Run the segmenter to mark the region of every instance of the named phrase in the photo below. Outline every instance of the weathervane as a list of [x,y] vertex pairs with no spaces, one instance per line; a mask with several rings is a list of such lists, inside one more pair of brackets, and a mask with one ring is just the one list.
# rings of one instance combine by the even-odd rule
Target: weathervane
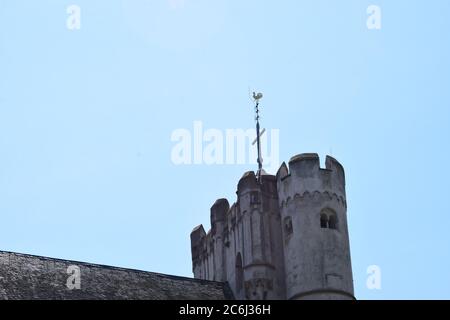
[[257,151],[258,155],[257,162],[258,164],[257,179],[260,184],[261,182],[262,166],[263,160],[261,156],[261,143],[260,139],[261,135],[265,132],[264,128],[261,133],[260,130],[260,126],[259,121],[260,117],[259,112],[259,102],[263,95],[262,93],[257,93],[253,92],[253,99],[255,103],[255,109],[256,131],[256,138],[253,144],[257,143]]

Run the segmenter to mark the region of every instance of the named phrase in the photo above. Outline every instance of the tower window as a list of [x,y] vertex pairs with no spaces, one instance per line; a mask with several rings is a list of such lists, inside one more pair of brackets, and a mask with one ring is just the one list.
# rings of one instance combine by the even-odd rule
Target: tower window
[[320,227],[323,228],[333,229],[337,230],[338,228],[337,214],[332,210],[330,209],[326,209],[321,212],[320,217]]
[[336,216],[337,215],[334,214],[330,215],[329,219],[328,226],[330,229],[337,229]]
[[328,216],[326,214],[322,213],[320,216],[320,224],[321,228],[328,228]]

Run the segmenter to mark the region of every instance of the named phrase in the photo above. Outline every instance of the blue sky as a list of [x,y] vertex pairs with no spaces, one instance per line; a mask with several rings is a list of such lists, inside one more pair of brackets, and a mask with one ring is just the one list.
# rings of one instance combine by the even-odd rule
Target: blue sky
[[[386,1],[376,0],[319,1],[144,0],[124,1],[0,0],[0,250],[12,251],[191,276],[189,233],[200,222],[209,228],[209,209],[216,198],[225,197],[234,202],[236,185],[243,172],[256,168],[254,164],[234,165],[176,165],[171,161],[172,132],[182,127],[192,131],[194,121],[201,121],[205,129],[245,129],[253,127],[253,108],[247,93],[250,87],[264,92],[262,126],[280,131],[280,161],[302,152],[318,152],[323,163],[326,154],[332,153],[346,168],[348,214],[355,292],[358,299],[450,299],[450,205],[448,201],[450,114],[449,0]],[[81,30],[68,30],[66,8],[74,3],[81,8]],[[366,268],[377,264],[382,271],[381,290],[368,290]],[[366,28],[368,5],[379,5],[382,15],[380,31]]]

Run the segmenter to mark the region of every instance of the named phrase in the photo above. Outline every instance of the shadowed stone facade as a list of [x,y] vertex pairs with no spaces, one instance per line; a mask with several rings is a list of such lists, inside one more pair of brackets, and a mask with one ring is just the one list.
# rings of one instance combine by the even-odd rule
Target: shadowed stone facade
[[302,154],[291,158],[288,167],[284,162],[275,176],[264,174],[258,182],[254,172],[246,172],[237,185],[237,201],[230,206],[226,199],[218,199],[211,208],[211,229],[206,233],[202,225],[195,227],[191,234],[191,246],[194,278],[228,282],[236,299],[354,299],[352,273],[346,211],[345,176],[343,167],[334,158],[327,156],[325,169],[320,167],[318,154]]

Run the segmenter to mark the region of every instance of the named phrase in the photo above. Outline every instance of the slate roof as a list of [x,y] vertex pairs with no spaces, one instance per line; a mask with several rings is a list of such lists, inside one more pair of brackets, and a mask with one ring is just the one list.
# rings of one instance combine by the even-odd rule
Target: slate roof
[[[88,299],[96,300],[101,299],[113,300],[120,299],[176,300],[183,299],[189,300],[208,299],[233,299],[233,295],[226,283],[210,281],[162,274],[137,270],[66,260],[10,252],[0,251],[0,299],[38,299],[43,300],[66,299],[75,299],[79,300]],[[80,289],[69,289],[67,283],[74,269],[67,270],[69,266],[79,267],[80,273]]]

